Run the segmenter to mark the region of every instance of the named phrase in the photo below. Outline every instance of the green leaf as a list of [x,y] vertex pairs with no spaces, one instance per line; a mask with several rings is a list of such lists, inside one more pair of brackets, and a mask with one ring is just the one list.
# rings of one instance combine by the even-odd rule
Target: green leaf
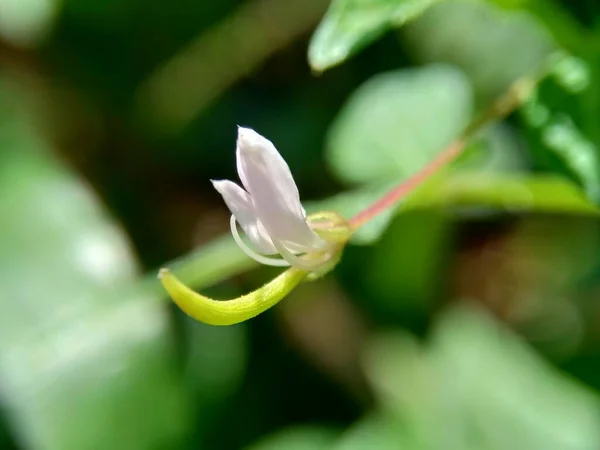
[[590,29],[572,13],[567,3],[551,2],[551,8],[549,3],[545,1],[533,0],[490,0],[503,9],[526,11],[536,17],[554,37],[560,44],[560,46],[571,52],[595,53],[598,39],[593,29]]
[[549,175],[493,175],[482,173],[475,172],[471,173],[447,173],[428,182],[403,204],[400,206],[400,210],[428,208],[446,206],[475,206],[488,207],[509,211],[559,213],[565,213],[597,216],[600,212],[596,206],[588,201],[585,196],[576,185],[560,177]]
[[429,309],[433,300],[440,290],[439,284],[431,281],[440,278],[451,242],[453,226],[451,215],[437,211],[406,211],[391,223],[378,244],[371,249],[369,261],[360,276],[364,278],[365,289],[370,295],[370,308],[376,309],[382,316],[392,319],[405,320],[409,314],[423,316]]
[[62,5],[60,1],[56,0],[35,0],[28,2],[2,2],[2,14],[0,14],[0,36],[12,44],[19,47],[32,48],[40,44],[49,33],[55,20],[58,16]]
[[298,426],[280,431],[261,439],[246,449],[249,450],[278,450],[282,449],[289,450],[323,450],[330,449],[331,445],[339,434],[338,430],[322,426],[315,426],[306,425],[304,426]]
[[598,88],[591,82],[590,63],[571,56],[563,55],[553,67],[552,76],[540,85],[536,91],[520,109],[520,114],[525,126],[524,133],[528,140],[536,167],[565,174],[578,182],[592,201],[600,201],[600,163],[598,157],[600,138],[594,114],[589,110],[596,108],[595,103],[590,104],[590,98],[594,98]]
[[[168,268],[175,273],[181,282],[198,289],[214,285],[227,279],[233,274],[243,272],[256,267],[258,263],[246,255],[234,241],[230,232],[168,264]],[[157,271],[149,275],[143,282],[150,291],[164,292],[157,278]]]
[[119,292],[120,287],[133,281],[138,271],[130,247],[116,223],[110,219],[86,186],[57,161],[31,128],[15,116],[0,123],[0,250],[0,397],[5,415],[21,448],[52,450],[93,448],[127,449],[170,448],[188,433],[191,404],[183,390],[169,313],[156,297],[134,290]]
[[[243,325],[228,327],[215,327],[200,323],[186,316],[184,329],[189,350],[186,367],[186,374],[189,382],[198,393],[199,403],[206,403],[208,408],[212,409],[222,401],[224,396],[234,391],[243,379],[248,358],[248,338],[247,327]],[[207,341],[211,345],[206,345]]]
[[415,18],[433,4],[441,0],[333,0],[325,16],[315,32],[310,43],[308,54],[309,63],[314,70],[320,72],[339,64],[354,53],[374,40],[390,28],[397,27]]
[[437,450],[432,441],[434,435],[429,432],[435,427],[437,419],[435,404],[439,389],[436,385],[435,375],[431,371],[428,355],[417,340],[411,335],[398,331],[391,331],[386,333],[380,332],[369,340],[363,359],[363,364],[367,379],[379,404],[379,410],[395,420],[396,426],[400,427],[399,418],[401,418],[405,433],[410,436],[423,447]]
[[451,166],[458,171],[472,171],[509,174],[525,173],[530,168],[530,164],[524,139],[520,136],[520,131],[506,123],[502,122],[489,126],[472,138],[463,152]]
[[555,155],[581,183],[590,199],[600,200],[600,165],[597,157],[598,147],[585,136],[581,132],[569,116],[562,114],[556,114],[541,130],[541,141],[545,147]]
[[413,443],[407,436],[403,425],[384,413],[377,411],[366,416],[350,427],[333,446],[327,448],[330,450],[363,450],[367,449],[388,450],[395,450],[399,449],[408,450],[426,450],[413,445]]
[[365,360],[368,375],[384,408],[392,413],[426,444],[425,448],[439,449],[476,450],[515,449],[584,450],[598,447],[600,443],[600,400],[597,395],[559,373],[540,358],[517,338],[483,313],[463,307],[450,311],[436,328],[432,343],[423,349],[411,337],[398,334],[383,335],[374,340]]
[[[485,314],[464,308],[451,311],[438,326],[432,343],[431,358],[436,373],[452,373],[454,377],[447,377],[444,382],[447,402],[453,402],[463,410],[463,416],[476,423],[488,448],[570,450],[596,448],[600,445],[600,397],[583,386],[557,372],[517,338]],[[461,413],[453,416],[459,418]],[[466,424],[458,425],[464,428]]]
[[463,70],[471,79],[479,104],[485,107],[507,89],[510,84],[522,76],[536,72],[555,48],[552,38],[543,26],[530,14],[517,11],[504,11],[486,2],[462,0],[448,0],[431,8],[417,20],[402,30],[402,34],[406,39],[417,59],[424,63],[435,62],[443,62],[452,64]]
[[358,88],[351,96],[331,127],[328,137],[326,157],[332,169],[339,178],[348,183],[363,183],[385,180],[399,180],[412,174],[423,167],[438,153],[460,134],[470,120],[472,111],[472,95],[469,81],[460,71],[450,66],[432,65],[424,68],[402,70],[376,75]]

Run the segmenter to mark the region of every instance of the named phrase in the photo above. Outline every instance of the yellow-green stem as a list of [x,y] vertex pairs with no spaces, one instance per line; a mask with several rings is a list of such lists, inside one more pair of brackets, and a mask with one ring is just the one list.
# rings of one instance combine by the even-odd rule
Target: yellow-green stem
[[230,325],[242,322],[258,315],[275,305],[300,283],[307,273],[294,268],[290,268],[268,283],[254,291],[235,299],[224,301],[219,301],[203,296],[192,290],[182,283],[170,272],[166,269],[160,269],[159,278],[162,284],[179,308],[194,319],[212,325]]

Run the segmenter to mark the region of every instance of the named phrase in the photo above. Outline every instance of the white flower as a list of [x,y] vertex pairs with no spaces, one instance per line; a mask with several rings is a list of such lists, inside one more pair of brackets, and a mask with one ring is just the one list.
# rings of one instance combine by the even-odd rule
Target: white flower
[[[226,204],[232,213],[231,222],[231,231],[238,245],[252,258],[264,264],[279,266],[292,266],[305,270],[314,270],[331,258],[334,246],[323,239],[313,230],[307,220],[306,213],[300,202],[299,193],[288,166],[271,141],[263,137],[252,129],[239,127],[236,153],[238,174],[245,189],[230,180],[212,180],[213,185],[223,197]],[[236,222],[239,223],[258,253],[247,246],[238,235]],[[283,259],[264,256],[280,254]],[[304,253],[305,257],[295,256]]]

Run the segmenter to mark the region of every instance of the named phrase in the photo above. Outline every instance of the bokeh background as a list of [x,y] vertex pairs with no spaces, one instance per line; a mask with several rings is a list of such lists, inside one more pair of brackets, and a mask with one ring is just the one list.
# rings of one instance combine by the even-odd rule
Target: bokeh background
[[[173,0],[168,3],[133,0],[0,0],[0,449],[65,450],[226,449],[591,450],[600,448],[600,250],[597,203],[600,199],[600,4],[594,0],[370,0],[336,0],[321,26],[328,0]],[[168,299],[155,278],[159,266],[169,266],[194,288],[217,298],[234,298],[270,279],[278,270],[258,267],[237,248],[228,234],[228,212],[209,179],[235,179],[236,125],[250,126],[273,141],[289,164],[309,209],[326,206],[351,216],[387,189],[422,168],[516,80],[527,78],[558,51],[564,57],[515,113],[478,132],[454,167],[424,184],[420,191],[361,230],[334,271],[322,280],[303,284],[277,306],[249,322],[229,327],[210,327],[187,318]],[[401,28],[387,22],[395,13],[412,18]],[[345,38],[353,42],[347,55],[340,49]]]

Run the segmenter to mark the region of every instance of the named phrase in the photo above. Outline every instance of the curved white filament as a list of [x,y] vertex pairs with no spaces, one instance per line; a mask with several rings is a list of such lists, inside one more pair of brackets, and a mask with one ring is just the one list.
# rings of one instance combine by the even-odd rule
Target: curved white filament
[[314,260],[305,260],[295,255],[282,245],[279,241],[273,240],[273,244],[277,250],[282,256],[291,266],[304,270],[309,271],[313,271],[318,268],[321,264],[325,263],[331,256],[327,253],[323,255],[319,258]]
[[266,265],[281,267],[287,267],[291,265],[289,262],[283,259],[273,258],[267,257],[256,252],[245,244],[241,238],[237,229],[237,223],[236,219],[233,214],[230,219],[230,226],[233,237],[238,246],[250,257],[260,263]]

